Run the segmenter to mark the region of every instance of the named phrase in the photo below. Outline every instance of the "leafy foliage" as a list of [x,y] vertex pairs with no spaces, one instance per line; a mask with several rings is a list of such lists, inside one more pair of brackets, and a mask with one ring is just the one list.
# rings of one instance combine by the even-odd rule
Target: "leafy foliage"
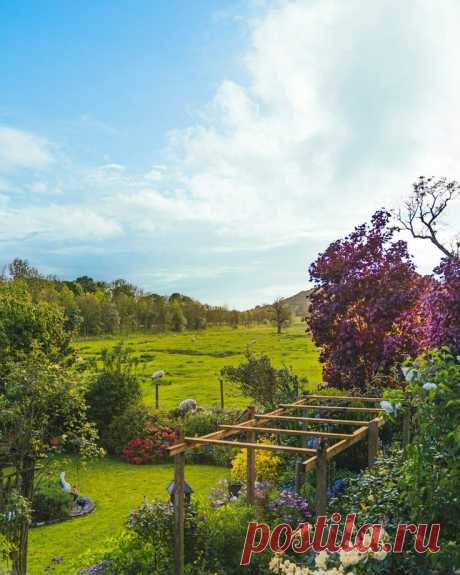
[[[260,482],[269,482],[274,484],[278,478],[281,470],[282,459],[272,451],[260,450],[255,450],[255,464],[256,480]],[[241,449],[237,454],[232,461],[232,468],[231,475],[233,480],[246,481],[247,463],[247,449]]]
[[103,430],[110,425],[114,417],[120,416],[129,408],[137,404],[141,397],[141,391],[139,381],[136,375],[137,360],[133,356],[129,349],[119,343],[111,349],[102,350],[101,356],[102,367],[97,371],[94,381],[86,393],[86,399],[88,403],[88,415],[97,425],[99,430]]
[[303,389],[305,381],[298,378],[291,370],[286,367],[279,369],[273,367],[269,356],[265,354],[257,356],[248,349],[245,354],[246,361],[241,363],[238,367],[230,366],[225,366],[220,373],[222,377],[239,386],[242,394],[249,397],[253,398],[255,402],[265,407],[271,407],[279,403],[297,400]]

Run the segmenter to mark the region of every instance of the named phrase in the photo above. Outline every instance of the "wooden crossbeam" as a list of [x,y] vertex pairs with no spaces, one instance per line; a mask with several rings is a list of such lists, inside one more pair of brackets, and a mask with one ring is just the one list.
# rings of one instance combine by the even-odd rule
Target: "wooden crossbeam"
[[359,427],[368,425],[368,421],[349,420],[316,418],[298,417],[293,416],[273,415],[268,416],[268,415],[255,415],[255,419],[263,418],[263,419],[276,420],[304,422],[315,424],[331,424],[344,425],[359,426]]
[[[276,415],[280,415],[287,410],[291,410],[296,408],[278,408],[260,417],[261,421],[257,421],[254,419],[249,420],[241,424],[242,427],[248,426],[265,421],[269,421],[272,416]],[[217,439],[222,439],[238,433],[238,430],[231,429],[227,430],[220,429],[220,430],[202,436],[202,438]],[[199,446],[198,445],[192,446],[190,443],[180,442],[168,448],[169,455],[173,456],[188,449]],[[304,400],[302,399],[292,405],[301,405]]]
[[344,439],[353,437],[352,434],[325,432],[321,432],[305,430],[295,430],[275,428],[265,427],[258,427],[250,426],[242,427],[239,425],[227,425],[221,424],[219,427],[227,429],[237,429],[243,431],[253,431],[261,433],[285,434],[325,438],[329,438]]
[[190,437],[185,437],[185,443],[194,443],[204,445],[208,444],[219,445],[242,448],[250,448],[262,450],[291,452],[304,453],[316,453],[315,449],[296,447],[267,444],[226,440],[218,439],[210,439]]
[[316,405],[303,405],[285,404],[281,404],[281,407],[288,408],[305,409],[309,410],[328,411],[341,411],[361,413],[373,413],[371,414],[381,413],[384,409],[380,408],[352,407],[344,406]]
[[310,399],[318,400],[316,399],[325,400],[334,400],[347,401],[368,402],[380,402],[385,398],[368,397],[346,396],[331,396],[323,395],[309,394],[304,397],[304,400],[312,400]]
[[[368,430],[368,426],[363,426],[353,433],[351,438],[342,440],[327,448],[326,451],[326,456],[328,460],[334,457],[355,443],[361,441],[367,434]],[[304,461],[305,470],[307,471],[313,469],[316,465],[317,461],[317,457],[315,456]],[[379,417],[372,420],[379,428],[383,426],[384,422],[383,417]]]

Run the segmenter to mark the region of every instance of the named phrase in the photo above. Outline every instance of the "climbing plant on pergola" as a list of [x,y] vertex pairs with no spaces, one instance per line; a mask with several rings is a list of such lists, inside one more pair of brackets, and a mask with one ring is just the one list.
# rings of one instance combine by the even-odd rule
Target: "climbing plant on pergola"
[[[200,437],[184,437],[179,428],[177,443],[169,448],[170,455],[175,458],[175,549],[176,575],[184,575],[184,526],[185,508],[184,487],[185,451],[204,445],[216,445],[243,448],[247,449],[247,499],[250,506],[255,502],[255,450],[267,450],[301,455],[304,460],[297,463],[296,472],[296,486],[300,486],[307,471],[316,468],[316,510],[319,515],[325,515],[327,506],[328,462],[354,444],[368,437],[368,464],[372,466],[377,456],[379,436],[379,428],[383,426],[382,408],[371,405],[381,402],[382,398],[314,395],[310,394],[292,403],[280,404],[278,408],[266,414],[256,414],[254,407],[250,406],[247,410],[248,417],[246,421],[230,425],[221,425],[219,430]],[[300,447],[275,444],[256,443],[259,434],[274,434],[279,437],[285,435],[319,438],[318,448]],[[339,412],[366,415],[372,418],[364,420],[317,417],[321,412]],[[285,429],[273,426],[278,422],[287,422],[301,424],[309,429]],[[351,403],[356,402],[368,404],[368,408],[345,405],[331,405],[325,402],[331,401]],[[328,430],[334,426],[350,428],[350,432],[345,433]],[[242,433],[246,437],[244,441],[230,439]],[[316,412],[316,417],[304,416],[309,412]],[[299,412],[303,415],[292,415]]]

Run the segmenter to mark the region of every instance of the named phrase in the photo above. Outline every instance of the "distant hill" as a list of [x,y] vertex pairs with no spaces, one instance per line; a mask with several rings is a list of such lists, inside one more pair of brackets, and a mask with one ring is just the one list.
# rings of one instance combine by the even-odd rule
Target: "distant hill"
[[287,304],[291,311],[294,315],[304,317],[308,314],[308,310],[309,306],[310,296],[313,291],[312,289],[308,290],[303,290],[290,297],[283,298],[284,303]]
[[[283,302],[288,306],[291,312],[295,316],[301,317],[303,318],[308,315],[309,309],[310,300],[310,296],[314,289],[308,290],[303,290],[290,297],[282,298]],[[270,310],[270,304],[263,304],[255,306],[254,310]]]

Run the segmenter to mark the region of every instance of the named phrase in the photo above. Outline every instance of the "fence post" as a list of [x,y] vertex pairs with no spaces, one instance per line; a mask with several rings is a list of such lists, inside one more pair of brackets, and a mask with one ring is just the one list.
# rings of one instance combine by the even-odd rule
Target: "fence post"
[[220,381],[220,398],[221,408],[223,411],[224,407],[224,382],[222,378],[218,381]]
[[[255,502],[255,449],[248,446],[247,451],[247,500],[249,505],[253,505]],[[252,443],[256,443],[256,434],[253,430],[246,433],[248,442]],[[255,410],[254,406],[248,406],[248,420],[254,419]]]
[[372,467],[377,457],[378,449],[379,433],[379,429],[378,425],[376,421],[373,420],[368,423],[368,467]]
[[327,511],[327,464],[326,447],[325,443],[322,439],[317,449],[316,481],[316,509],[317,515],[325,515]]
[[[176,575],[184,575],[184,534],[185,512],[185,500],[184,489],[185,479],[184,475],[185,471],[185,451],[174,456],[175,468],[175,492],[174,496],[175,518],[175,571]],[[180,444],[183,440],[183,432],[181,428],[176,429],[176,442]]]
[[159,384],[157,383],[155,383],[155,404],[157,411],[159,408]]

